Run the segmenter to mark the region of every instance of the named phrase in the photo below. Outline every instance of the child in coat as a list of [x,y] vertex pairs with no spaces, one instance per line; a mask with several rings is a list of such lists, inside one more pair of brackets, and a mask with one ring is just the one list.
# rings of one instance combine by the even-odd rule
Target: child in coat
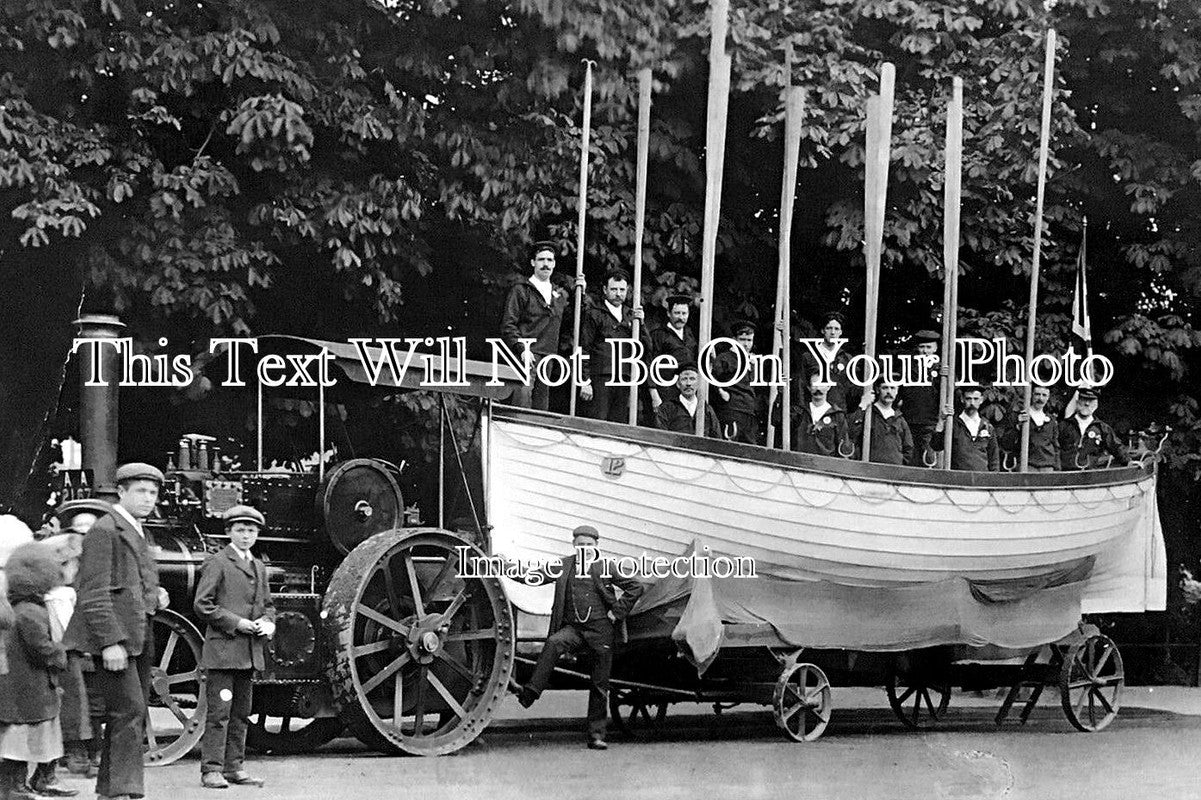
[[[58,676],[66,667],[66,652],[62,644],[52,638],[50,618],[44,600],[45,594],[62,583],[62,561],[55,548],[39,542],[31,542],[14,549],[6,564],[8,598],[13,608],[15,623],[7,642],[8,673],[0,677],[0,765],[0,800],[27,800],[38,797],[27,783],[27,764],[52,765],[63,753],[59,713]],[[56,785],[66,797],[76,792]]]
[[265,644],[274,633],[275,612],[264,565],[249,552],[265,522],[263,515],[251,506],[233,506],[223,516],[230,545],[208,558],[202,567],[194,599],[194,611],[207,625],[200,664],[206,673],[208,706],[201,746],[202,787],[225,788],[230,784],[262,786],[263,781],[248,774],[243,768],[246,731],[252,704],[253,672],[265,669]]

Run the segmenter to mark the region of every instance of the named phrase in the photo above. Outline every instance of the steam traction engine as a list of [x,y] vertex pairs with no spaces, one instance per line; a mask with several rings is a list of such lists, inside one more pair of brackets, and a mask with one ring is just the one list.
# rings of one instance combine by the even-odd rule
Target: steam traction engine
[[[201,738],[206,705],[205,678],[198,668],[204,626],[194,618],[192,603],[201,563],[228,542],[219,516],[232,505],[246,503],[262,510],[269,522],[254,549],[265,562],[277,612],[276,633],[268,646],[266,670],[257,677],[248,745],[262,752],[296,752],[319,746],[347,730],[375,750],[430,755],[448,753],[467,745],[488,723],[508,688],[514,655],[513,613],[496,578],[461,578],[458,573],[459,547],[480,553],[475,542],[441,529],[407,527],[397,467],[378,459],[352,459],[315,472],[250,471],[220,472],[196,437],[186,437],[167,471],[158,509],[145,525],[156,549],[161,582],[171,596],[170,608],[155,616],[156,660],[146,745],[147,764],[167,764],[187,754]],[[59,521],[66,528],[82,513],[104,513],[116,460],[115,423],[117,399],[114,387],[84,387],[80,401],[85,473],[94,474],[95,496],[75,496],[58,507]],[[263,337],[287,353],[337,349],[344,380],[356,381],[356,361],[343,345],[282,337]],[[81,320],[85,335],[117,335],[115,318]],[[459,393],[484,399],[509,393],[506,387],[489,389],[476,379]],[[381,387],[395,393],[415,386],[393,384]]]

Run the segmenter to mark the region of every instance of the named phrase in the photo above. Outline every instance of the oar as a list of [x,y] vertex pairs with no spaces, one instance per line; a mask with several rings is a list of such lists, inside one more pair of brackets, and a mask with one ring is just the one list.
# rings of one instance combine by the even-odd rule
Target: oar
[[[587,205],[587,191],[592,98],[592,61],[584,60],[586,65],[579,179],[576,261],[576,283],[574,293],[574,308],[572,350],[573,354],[579,353],[582,299],[583,290],[585,243],[585,228]],[[569,406],[569,413],[574,417],[576,410],[578,387],[576,381],[576,372],[573,368]]]

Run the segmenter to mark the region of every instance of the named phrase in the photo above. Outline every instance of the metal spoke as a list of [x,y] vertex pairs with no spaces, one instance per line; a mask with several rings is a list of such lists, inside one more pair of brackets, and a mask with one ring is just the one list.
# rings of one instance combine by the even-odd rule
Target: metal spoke
[[1110,662],[1112,655],[1114,651],[1112,647],[1106,647],[1105,652],[1093,671],[1092,677],[1099,678],[1106,665]]
[[429,682],[442,697],[461,720],[466,718],[467,712],[440,680],[436,676],[432,671],[427,671],[426,676]]
[[166,706],[178,720],[186,726],[191,721],[172,696],[168,695],[163,698]]
[[174,651],[179,639],[179,634],[173,630],[169,636],[161,657],[159,665],[160,669],[166,672]]
[[449,622],[465,603],[467,599],[468,590],[466,586],[456,594],[442,615],[443,621]]
[[352,648],[352,656],[356,658],[380,652],[388,649],[393,645],[391,641],[385,640],[368,644],[356,646]]
[[495,627],[485,629],[464,631],[449,634],[444,638],[444,642],[452,642],[487,639],[493,639],[497,636]]
[[426,590],[426,596],[430,598],[434,598],[443,581],[452,574],[454,573],[457,563],[456,559],[447,556],[442,567]]
[[147,719],[146,729],[146,733],[149,744],[150,750],[156,750],[158,747],[158,743],[154,725],[149,723],[149,719]]
[[408,635],[410,627],[398,621],[385,616],[366,605],[359,603],[357,609],[357,613],[369,619],[402,635]]
[[788,708],[783,717],[786,722],[790,720],[800,711],[806,708],[806,705],[802,703],[798,703]]
[[414,734],[417,738],[423,736],[425,700],[424,683],[425,685],[427,674],[427,669],[423,664],[419,669],[416,688],[417,695],[414,712],[415,712],[415,725]]
[[401,722],[403,714],[403,677],[398,675],[394,683],[393,704],[393,721],[395,726],[399,730],[401,726]]
[[199,678],[199,670],[193,670],[185,673],[179,673],[175,675],[168,675],[166,678],[166,682],[168,686],[191,681],[197,681]]
[[1074,710],[1074,714],[1077,719],[1080,719],[1084,704],[1090,693],[1087,690],[1080,693],[1079,700],[1075,702]]
[[920,692],[914,697],[913,716],[913,720],[915,724],[920,720],[921,712],[921,696]]
[[395,582],[395,577],[391,569],[391,557],[385,562],[381,563],[378,569],[384,575],[385,590],[392,612],[398,616],[402,613],[402,606]]
[[1109,715],[1115,713],[1113,708],[1102,692],[1098,689],[1092,689],[1093,692],[1102,705],[1105,711]]
[[382,682],[395,673],[411,659],[411,654],[406,651],[400,655],[367,681],[362,684],[362,690],[364,695],[366,695],[379,686]]
[[909,687],[904,693],[897,697],[897,701],[898,705],[902,705],[916,690],[917,692],[917,687]]
[[469,681],[474,682],[475,676],[469,669],[455,658],[447,653],[444,649],[440,649],[435,653],[436,657],[448,664],[455,671]]
[[414,561],[410,552],[406,552],[404,559],[404,564],[411,588],[416,612],[418,616],[424,616],[425,612],[424,605],[422,598],[422,591],[416,573]]

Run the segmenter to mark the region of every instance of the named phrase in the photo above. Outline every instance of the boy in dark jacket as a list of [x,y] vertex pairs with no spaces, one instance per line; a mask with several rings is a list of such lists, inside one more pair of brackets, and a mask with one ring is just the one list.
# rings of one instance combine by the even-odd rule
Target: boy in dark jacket
[[265,523],[263,515],[254,507],[239,505],[227,510],[223,516],[230,545],[207,559],[202,567],[194,601],[194,609],[199,618],[208,623],[200,663],[207,676],[208,708],[202,740],[202,787],[225,788],[230,784],[262,786],[263,781],[248,774],[243,768],[247,725],[252,703],[252,673],[265,668],[265,643],[274,633],[275,612],[264,565],[249,552]]

